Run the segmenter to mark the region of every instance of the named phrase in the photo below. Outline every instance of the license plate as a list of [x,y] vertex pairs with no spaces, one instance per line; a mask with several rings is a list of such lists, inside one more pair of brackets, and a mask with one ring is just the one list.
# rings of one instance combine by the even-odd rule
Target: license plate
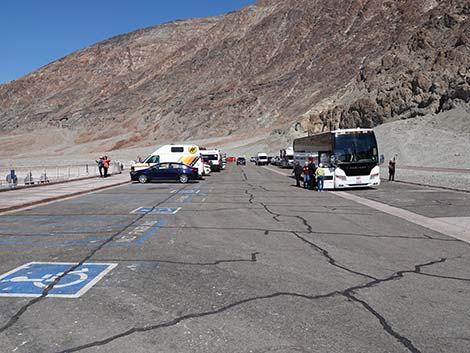
[[356,177],[356,183],[359,183],[357,184],[361,183],[361,177],[357,176],[359,177]]

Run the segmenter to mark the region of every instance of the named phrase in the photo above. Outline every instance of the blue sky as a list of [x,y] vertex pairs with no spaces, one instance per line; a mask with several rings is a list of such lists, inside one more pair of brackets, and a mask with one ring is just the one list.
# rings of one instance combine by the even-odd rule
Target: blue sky
[[178,19],[212,16],[235,10],[255,2],[254,0],[70,0],[0,0],[0,84],[20,77],[70,53],[115,35],[126,33],[138,29]]

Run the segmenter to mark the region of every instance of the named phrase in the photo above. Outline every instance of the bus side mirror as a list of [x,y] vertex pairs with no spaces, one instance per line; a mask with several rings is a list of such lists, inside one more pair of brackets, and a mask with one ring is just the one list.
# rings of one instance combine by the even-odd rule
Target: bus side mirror
[[380,155],[379,165],[383,164],[385,160],[385,158],[383,154]]

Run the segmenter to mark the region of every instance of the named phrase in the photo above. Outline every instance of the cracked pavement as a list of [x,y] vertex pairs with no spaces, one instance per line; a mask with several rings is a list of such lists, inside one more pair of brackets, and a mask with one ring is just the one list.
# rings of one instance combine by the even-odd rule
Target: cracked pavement
[[[0,275],[32,261],[74,262],[62,278],[85,262],[117,263],[116,267],[78,299],[51,298],[47,295],[63,278],[53,280],[38,298],[0,297],[0,352],[316,352],[348,353],[355,352],[467,352],[470,333],[470,245],[329,193],[316,193],[294,187],[292,180],[260,167],[230,165],[226,171],[215,173],[202,182],[189,184],[133,184],[0,216]],[[385,184],[377,190],[353,190],[357,195],[439,217],[467,216],[464,205],[470,204],[470,195],[440,191],[432,192],[423,187]],[[182,207],[174,215],[130,214],[138,207]],[[132,243],[132,235],[156,221],[164,223],[144,241]],[[187,195],[179,189],[198,191]],[[434,200],[436,194],[445,205]]]

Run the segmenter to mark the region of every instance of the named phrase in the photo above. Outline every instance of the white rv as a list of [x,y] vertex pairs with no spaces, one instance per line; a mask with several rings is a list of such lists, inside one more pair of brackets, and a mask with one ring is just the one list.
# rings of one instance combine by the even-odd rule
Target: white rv
[[223,168],[223,163],[221,155],[219,150],[201,150],[201,154],[204,162],[205,163],[210,165],[212,171],[220,172]]
[[179,162],[197,168],[199,176],[204,176],[204,168],[201,154],[198,145],[171,145],[165,145],[159,148],[149,156],[141,163],[134,163],[132,166],[136,171],[139,170],[148,168],[158,163],[173,162]]

